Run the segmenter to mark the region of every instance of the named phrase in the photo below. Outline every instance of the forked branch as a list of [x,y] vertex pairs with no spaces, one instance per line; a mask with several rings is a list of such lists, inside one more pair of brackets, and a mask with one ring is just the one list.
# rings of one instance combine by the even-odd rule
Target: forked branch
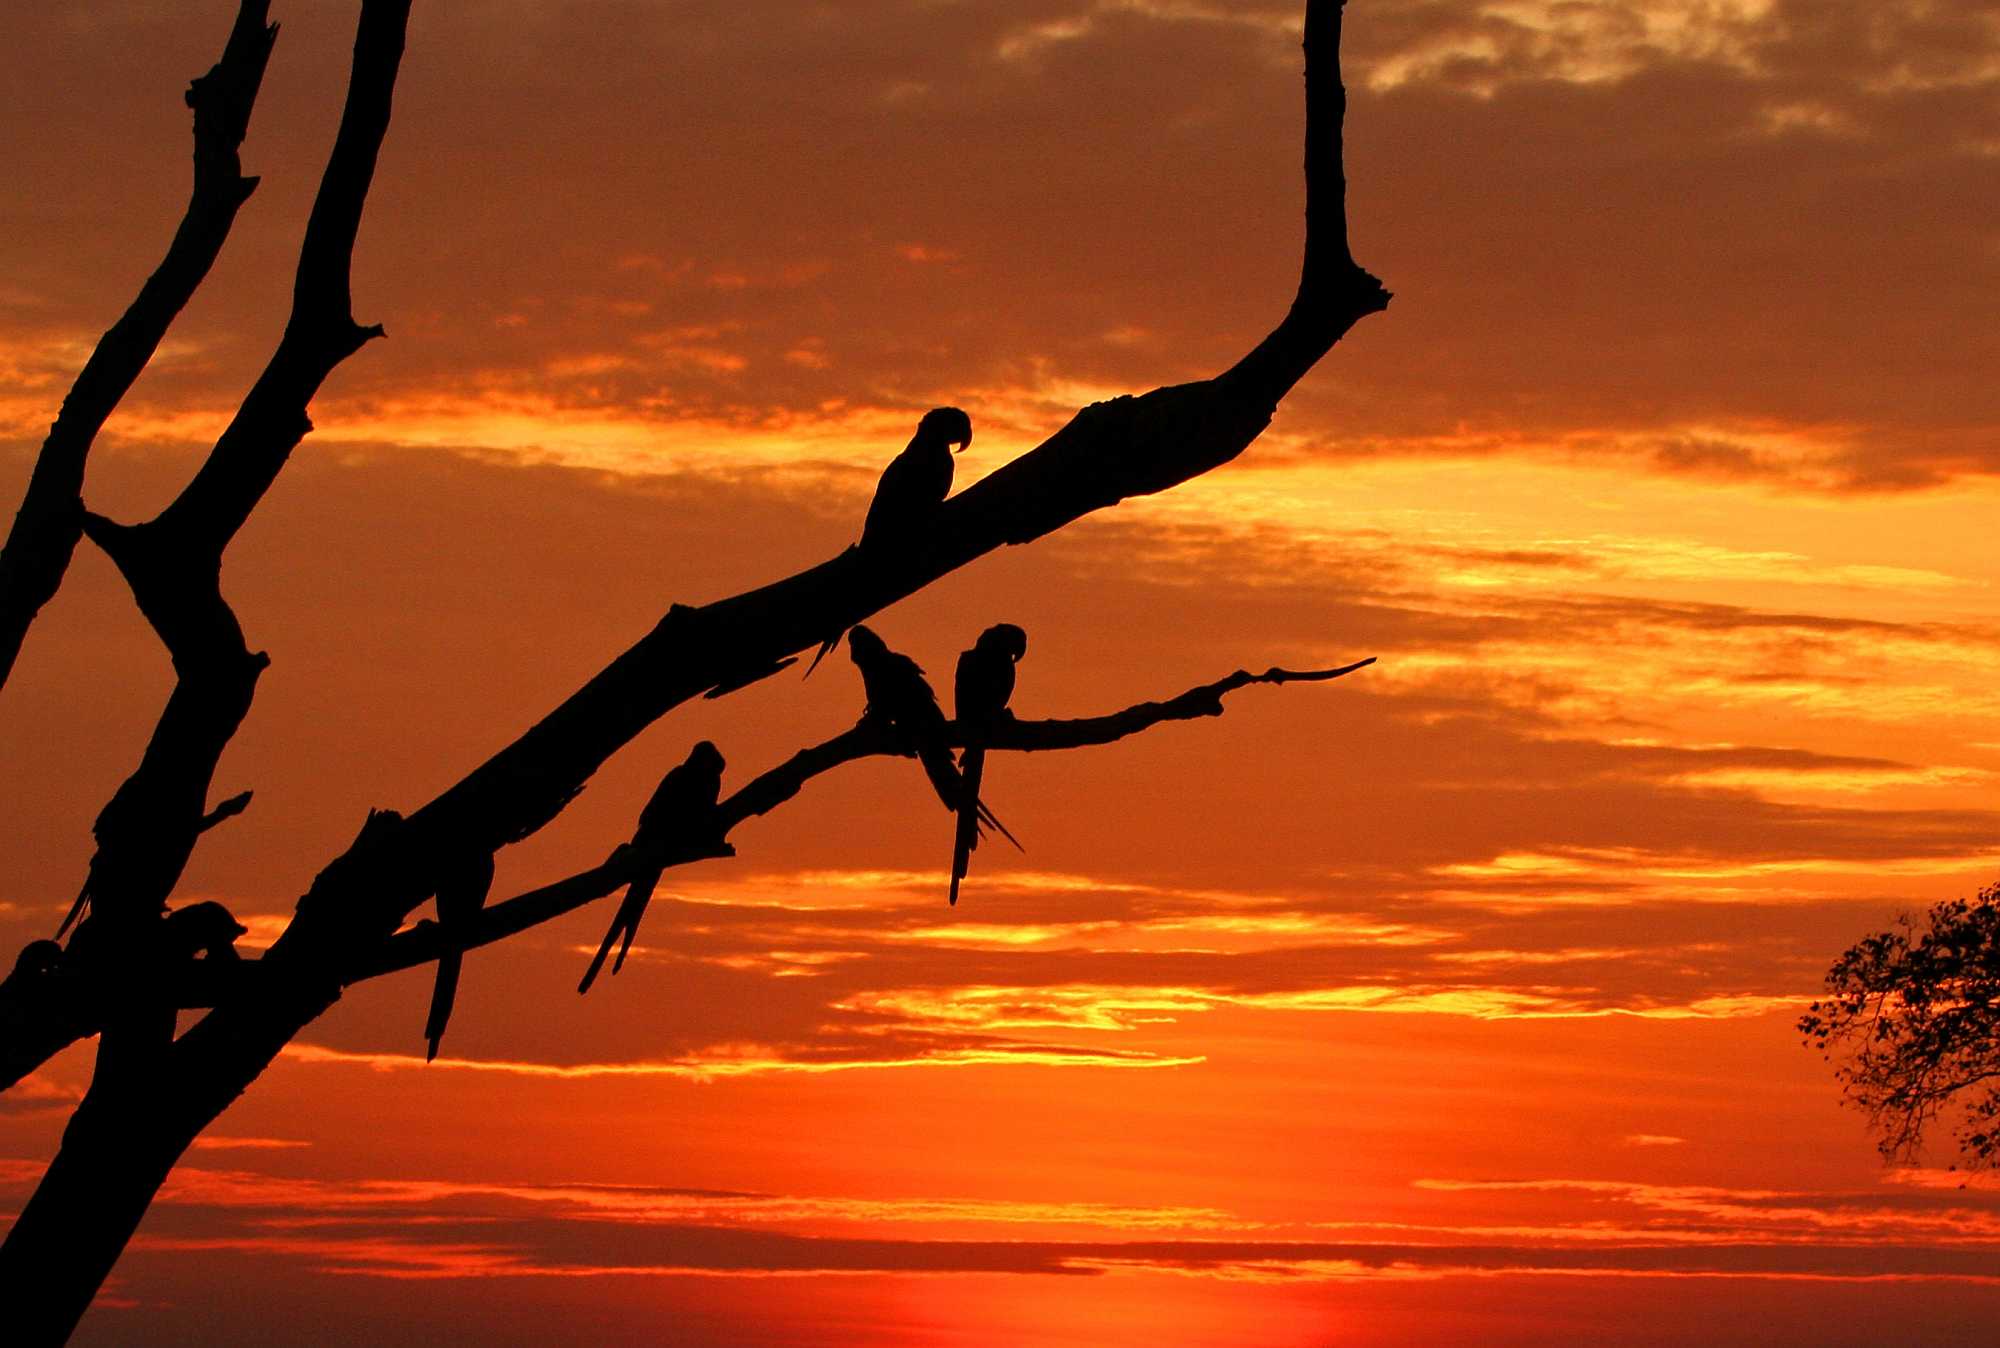
[[0,686],[6,682],[30,625],[61,584],[82,528],[81,494],[88,452],[98,432],[154,354],[166,331],[206,276],[226,240],[237,211],[255,189],[258,179],[241,174],[239,151],[278,29],[267,23],[269,0],[243,0],[222,57],[209,72],[193,81],[185,95],[194,123],[194,183],[186,211],[164,258],[122,317],[104,334],[75,381],[39,453],[24,499],[0,556]]

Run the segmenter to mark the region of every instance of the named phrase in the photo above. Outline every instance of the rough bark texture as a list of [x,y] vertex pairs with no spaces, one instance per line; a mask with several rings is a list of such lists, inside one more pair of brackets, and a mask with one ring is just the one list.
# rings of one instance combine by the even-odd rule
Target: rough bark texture
[[[45,997],[47,1022],[0,1052],[14,1078],[78,1035],[101,1033],[97,1072],[50,1168],[0,1250],[0,1297],[32,1313],[22,1343],[59,1343],[71,1330],[180,1154],[352,980],[438,958],[447,939],[432,923],[400,931],[447,875],[546,825],[615,751],[684,700],[755,681],[810,646],[1000,546],[1024,544],[1117,501],[1170,488],[1233,459],[1265,429],[1278,402],[1358,319],[1387,305],[1387,292],[1348,253],[1342,176],[1339,0],[1309,0],[1305,19],[1307,236],[1299,290],[1282,322],[1237,364],[1215,378],[1092,405],[1040,446],[942,506],[930,534],[868,553],[851,550],[793,577],[703,607],[672,606],[654,629],[505,749],[409,816],[373,811],[353,844],[316,876],[286,931],[260,960],[214,965],[171,950],[163,909],[202,830],[241,805],[206,806],[217,759],[247,712],[266,657],[250,649],[219,588],[222,554],[310,426],[305,409],[329,371],[377,334],[351,318],[349,263],[400,60],[409,0],[364,0],[346,109],[303,245],[291,319],[270,363],[188,488],[153,521],[125,527],[80,509],[81,446],[70,477],[51,469],[48,516],[82,529],[116,561],[171,656],[179,679],[138,768],[101,813],[86,895],[91,914],[63,958],[81,970],[65,989],[32,977],[0,989],[0,1012],[35,1017],[34,998]],[[1170,700],[1087,721],[1014,723],[992,738],[992,748],[1034,751],[1104,743],[1164,721],[1219,714],[1222,695],[1248,684],[1337,677],[1343,670],[1233,675]],[[758,779],[722,804],[728,825],[787,801],[811,775],[863,755],[897,750],[867,721]],[[489,909],[470,943],[494,940],[609,892],[630,875],[633,858],[623,850],[599,867]],[[14,610],[33,618],[35,586],[0,583],[0,655]],[[176,1040],[173,1011],[184,1004],[214,1007]],[[245,4],[238,32],[262,31],[263,6]],[[124,389],[90,395],[97,426]]]

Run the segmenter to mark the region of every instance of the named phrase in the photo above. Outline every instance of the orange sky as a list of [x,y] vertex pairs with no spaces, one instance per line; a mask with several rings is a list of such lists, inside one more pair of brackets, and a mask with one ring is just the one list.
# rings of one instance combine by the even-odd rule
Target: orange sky
[[[442,1059],[422,1064],[425,973],[356,987],[190,1153],[77,1338],[82,1344],[491,1342],[945,1344],[1964,1343],[2000,1316],[2000,1195],[1930,1169],[1887,1170],[1790,1023],[1833,954],[1892,915],[1994,879],[2000,480],[2000,17],[1977,0],[1352,0],[1346,46],[1353,246],[1397,296],[1322,362],[1237,465],[973,566],[881,616],[877,630],[937,674],[991,621],[1031,633],[1014,707],[1024,716],[1093,714],[1245,668],[1381,660],[1339,684],[1241,691],[1226,715],[1093,752],[994,759],[989,795],[1029,852],[982,851],[956,911],[942,903],[950,828],[907,763],[857,764],[735,835],[741,857],[671,874],[625,973],[575,996],[605,905],[471,957]],[[181,893],[223,899],[266,941],[370,806],[418,805],[507,741],[678,602],[702,602],[820,561],[853,540],[876,473],[929,405],[963,405],[977,427],[961,486],[1038,441],[1085,401],[1215,372],[1263,334],[1290,298],[1300,239],[1298,5],[1201,0],[420,4],[355,268],[356,316],[389,329],[326,385],[310,437],[229,555],[224,587],[272,667],[216,782],[254,807],[204,839]],[[0,479],[15,494],[70,376],[164,247],[186,190],[185,81],[214,61],[232,5],[28,6],[0,98]],[[243,157],[263,179],[214,273],[94,453],[86,499],[125,519],[169,500],[276,339],[303,217],[336,118],[353,5],[279,4],[282,31]],[[171,677],[113,571],[86,548],[0,697],[0,806],[14,823],[0,947],[48,933],[78,888],[95,811],[134,761]],[[674,713],[606,768],[559,822],[500,858],[505,893],[598,860],[693,739],[715,738],[737,783],[858,714],[859,682],[840,661]],[[88,1071],[82,1048],[0,1099],[0,1212],[24,1200]]]

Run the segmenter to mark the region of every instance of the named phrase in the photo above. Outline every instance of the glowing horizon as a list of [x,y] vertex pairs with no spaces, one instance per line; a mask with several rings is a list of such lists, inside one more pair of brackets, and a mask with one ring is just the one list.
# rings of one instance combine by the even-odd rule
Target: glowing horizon
[[[951,825],[909,763],[854,764],[734,835],[740,856],[670,872],[623,973],[574,995],[607,903],[473,954],[439,1061],[423,1063],[423,973],[360,984],[286,1052],[177,1169],[76,1342],[252,1341],[301,1323],[312,1342],[997,1344],[1948,1343],[2000,1315],[2000,1196],[1927,1161],[1889,1170],[1792,1023],[1835,953],[1892,918],[1995,878],[2000,601],[1995,199],[2000,20],[1971,0],[1895,0],[1866,23],[1809,0],[1353,3],[1346,10],[1348,193],[1355,253],[1397,296],[1332,351],[1237,464],[982,561],[870,621],[946,690],[955,655],[993,620],[1025,626],[1021,716],[1091,716],[1246,669],[1378,662],[1334,684],[1243,689],[1225,714],[1074,754],[995,754],[989,794],[1030,851],[981,848],[956,909],[943,904]],[[972,415],[960,490],[1048,437],[1083,404],[1219,371],[1280,317],[1298,273],[1298,5],[1256,0],[888,1],[785,18],[715,4],[569,9],[420,6],[355,267],[356,316],[388,327],[314,403],[315,428],[226,560],[224,589],[272,667],[215,783],[256,803],[204,839],[176,899],[225,902],[262,949],[369,808],[416,805],[504,744],[660,618],[821,561],[855,540],[878,470],[932,404]],[[0,258],[0,467],[16,492],[71,376],[157,256],[185,188],[184,81],[211,63],[231,6],[87,6],[25,12],[0,141],[16,178]],[[89,505],[131,519],[167,501],[226,421],[282,324],[290,261],[335,113],[353,6],[279,6],[283,28],[243,157],[261,181],[214,273],[92,452]],[[0,924],[13,950],[59,921],[90,853],[90,822],[143,745],[171,673],[112,570],[86,546],[0,698],[16,861]],[[702,737],[723,745],[731,786],[854,721],[860,685],[839,660],[676,711],[609,764],[554,826],[500,855],[499,896],[573,872],[624,839],[659,773]],[[0,1209],[19,1211],[91,1070],[81,1045],[0,1097]]]

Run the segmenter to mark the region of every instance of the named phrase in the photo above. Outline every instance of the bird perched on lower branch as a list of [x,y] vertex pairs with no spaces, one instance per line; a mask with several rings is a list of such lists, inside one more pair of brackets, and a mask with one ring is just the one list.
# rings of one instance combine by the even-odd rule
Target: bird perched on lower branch
[[1017,662],[1025,655],[1026,637],[1022,627],[1002,622],[986,629],[956,663],[953,706],[965,745],[959,760],[961,784],[948,902],[955,907],[961,881],[968,872],[970,853],[978,844],[982,785],[986,743],[995,723],[1012,716],[1007,707],[1015,687]]
[[615,940],[620,944],[611,972],[619,972],[665,866],[657,862],[679,842],[715,842],[720,832],[716,814],[725,762],[717,747],[707,740],[697,743],[683,762],[667,772],[642,811],[630,846],[642,854],[641,868],[635,872],[621,904],[578,987],[579,994],[587,992],[601,970]]
[[950,746],[949,724],[920,666],[909,657],[889,649],[879,636],[864,625],[855,625],[848,633],[849,654],[861,676],[867,697],[866,716],[879,717],[896,729],[913,749],[945,808],[956,811],[962,783]]
[[[863,558],[875,559],[923,537],[950,490],[954,475],[953,454],[968,448],[973,438],[970,418],[962,409],[941,406],[924,414],[910,443],[883,470],[867,513],[859,546]],[[825,639],[805,674],[807,678],[839,641],[839,631]]]
[[[865,716],[884,719],[901,735],[922,764],[934,791],[947,809],[957,814],[963,794],[963,781],[950,747],[950,727],[920,666],[911,658],[889,649],[879,636],[864,625],[857,625],[848,632],[850,655],[861,675],[868,700]],[[1012,836],[988,808],[975,798],[973,806],[978,819],[999,830],[1013,842]]]

